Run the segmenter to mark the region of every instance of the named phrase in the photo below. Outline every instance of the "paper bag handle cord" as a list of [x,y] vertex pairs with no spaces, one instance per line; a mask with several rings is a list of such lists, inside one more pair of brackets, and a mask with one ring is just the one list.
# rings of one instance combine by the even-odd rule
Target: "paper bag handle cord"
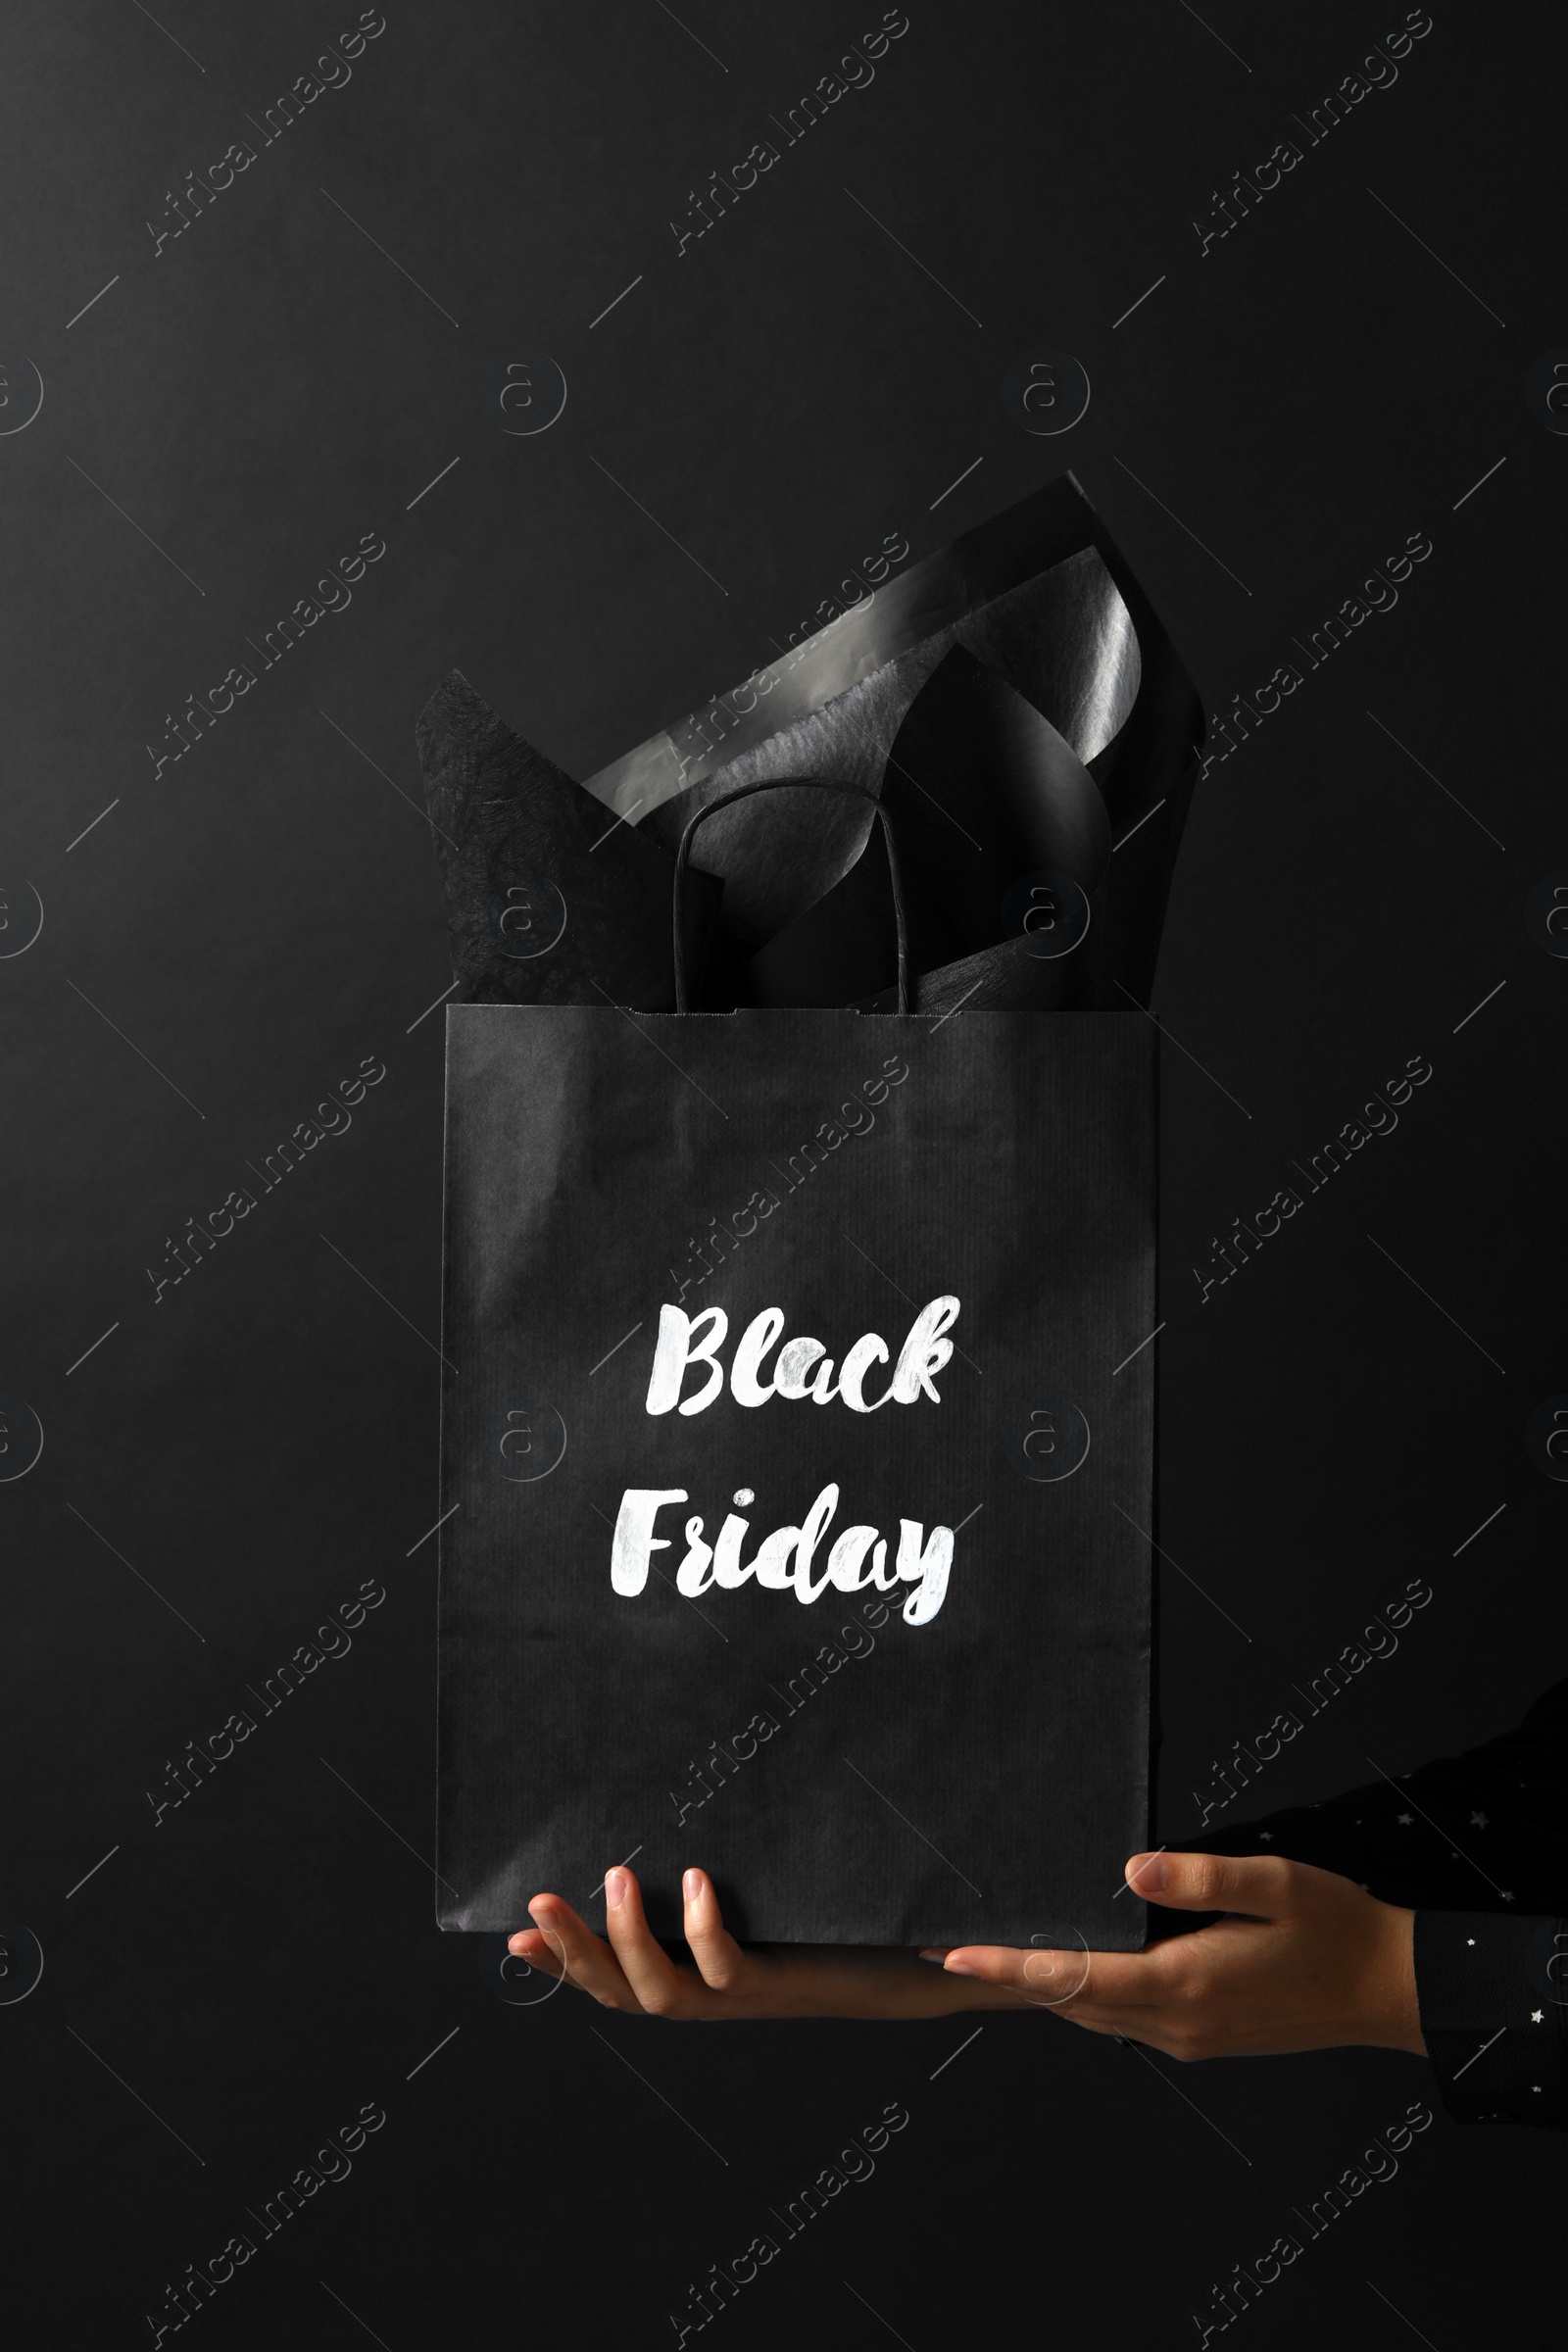
[[771,778],[738,786],[716,796],[694,813],[683,830],[675,861],[673,891],[673,960],[675,1011],[688,1013],[686,955],[681,910],[682,880],[689,860],[693,838],[702,822],[719,809],[759,793],[791,785],[869,802],[880,821],[889,867],[897,935],[897,994],[899,1014],[906,1016],[910,1010],[908,977],[906,916],[891,819],[877,796],[859,787],[811,779]]

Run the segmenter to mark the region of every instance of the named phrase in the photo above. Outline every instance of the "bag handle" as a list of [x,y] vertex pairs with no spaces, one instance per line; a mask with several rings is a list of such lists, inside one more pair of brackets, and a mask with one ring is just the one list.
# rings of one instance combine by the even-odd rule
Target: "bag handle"
[[897,977],[898,1012],[906,1017],[910,1010],[908,980],[906,918],[891,820],[878,796],[856,786],[810,779],[773,778],[737,786],[715,797],[693,814],[683,830],[675,859],[673,952],[675,1012],[688,1013],[686,956],[681,911],[681,888],[694,836],[704,819],[729,805],[761,792],[792,784],[869,802],[880,820],[890,872],[898,945]]

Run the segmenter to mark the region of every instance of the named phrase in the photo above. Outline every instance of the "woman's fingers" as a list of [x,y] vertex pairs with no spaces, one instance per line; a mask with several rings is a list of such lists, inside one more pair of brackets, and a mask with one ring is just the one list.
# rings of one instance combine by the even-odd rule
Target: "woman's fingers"
[[608,1931],[614,1957],[635,1999],[644,2011],[656,2015],[676,2015],[685,2007],[690,1972],[679,1970],[664,1951],[648,1926],[635,1874],[621,1865],[608,1871],[605,1884]]
[[702,1975],[674,1964],[649,1928],[636,1876],[622,1865],[608,1871],[605,1884],[609,1942],[596,1936],[562,1898],[545,1893],[528,1905],[536,1926],[512,1935],[508,1949],[541,1971],[566,1980],[611,2007],[645,2014],[678,2016],[719,2013],[710,1993],[739,1995],[752,1988],[757,1963],[724,1930],[716,1894],[707,1874],[693,1869],[684,1875],[685,1932]]
[[1093,2033],[1165,2046],[1159,2037],[1168,2016],[1149,1954],[1118,1954],[1065,1950],[1023,1950],[1006,1947],[961,1947],[946,1955],[946,1973],[973,1977],[1006,1988],[1035,2007],[1057,2010],[1066,2020]]
[[951,1949],[942,1961],[946,1974],[975,1978],[1009,1988],[1036,2006],[1058,2008],[1077,2017],[1086,2013],[1146,2006],[1154,1996],[1147,1955],[1062,1950],[1024,1950],[1011,1947],[970,1946]]
[[1193,1910],[1213,1910],[1272,1919],[1285,1916],[1292,1910],[1301,1868],[1280,1856],[1230,1856],[1163,1851],[1133,1856],[1125,1865],[1125,1878],[1133,1891],[1161,1906]]
[[[511,1946],[531,1962],[559,1975],[610,2007],[637,2012],[642,2006],[625,1975],[615,1952],[591,1931],[570,1906],[558,1896],[546,1894],[533,1898],[528,1907],[537,1927],[533,1935],[526,1931],[511,1939]],[[534,1948],[543,1938],[542,1948],[537,1956]]]
[[748,1955],[723,1927],[718,1900],[710,1879],[700,1869],[692,1868],[683,1873],[684,1934],[706,1985],[718,1992],[735,1994],[746,1989],[752,1970]]
[[532,1928],[514,1933],[509,1939],[509,1951],[541,1973],[561,1979],[566,1975],[564,1942],[558,1931]]
[[[854,1951],[836,1946],[762,1953],[742,1947],[724,1927],[716,1890],[707,1872],[691,1867],[683,1877],[684,1933],[697,1968],[675,1963],[649,1927],[636,1876],[622,1864],[605,1876],[608,1941],[596,1935],[562,1897],[543,1893],[528,1905],[535,1924],[509,1938],[509,1949],[547,1975],[564,1979],[605,2005],[624,2012],[679,2018],[797,2015],[859,2016],[946,2014],[953,2007],[1027,2006],[1058,2010],[1092,2031],[1153,2039],[1160,1956],[970,1946],[923,1953],[942,1973],[907,1967],[909,1954]],[[939,1994],[943,1977],[975,1980],[974,1993]]]

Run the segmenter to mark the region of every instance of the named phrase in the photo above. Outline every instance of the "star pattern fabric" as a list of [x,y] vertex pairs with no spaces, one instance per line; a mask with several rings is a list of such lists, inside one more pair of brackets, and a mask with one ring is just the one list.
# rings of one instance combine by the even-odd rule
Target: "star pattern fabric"
[[1494,1913],[1416,1912],[1415,1962],[1423,2034],[1447,2111],[1462,2123],[1529,2123],[1568,2130],[1568,1917],[1498,1916]]
[[[1473,1749],[1316,1803],[1224,1826],[1168,1843],[1190,1850],[1244,1854],[1266,1848],[1351,1879],[1377,1898],[1415,1910],[1415,1963],[1422,2031],[1445,2106],[1461,2123],[1518,2123],[1568,2130],[1568,1680],[1544,1692],[1515,1728]],[[1181,1930],[1205,1924],[1207,1915],[1186,1914]]]

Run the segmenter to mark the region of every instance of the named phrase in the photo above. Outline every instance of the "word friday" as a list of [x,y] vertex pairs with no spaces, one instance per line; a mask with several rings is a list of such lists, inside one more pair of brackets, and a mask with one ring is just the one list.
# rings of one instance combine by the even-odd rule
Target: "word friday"
[[[854,1524],[837,1535],[819,1577],[813,1580],[812,1564],[838,1507],[841,1489],[831,1481],[821,1489],[802,1524],[774,1530],[748,1562],[739,1555],[751,1522],[730,1512],[712,1544],[706,1543],[700,1514],[685,1522],[687,1548],[674,1580],[679,1593],[692,1599],[714,1588],[733,1589],[753,1578],[766,1590],[795,1589],[797,1600],[809,1605],[827,1590],[890,1592],[903,1582],[915,1587],[905,1603],[904,1622],[915,1626],[931,1622],[943,1604],[952,1565],[955,1530],[902,1518],[895,1566],[887,1567],[888,1541],[871,1525]],[[960,1312],[957,1298],[944,1294],[917,1313],[883,1395],[867,1399],[862,1387],[873,1366],[891,1362],[888,1345],[873,1331],[853,1344],[838,1373],[820,1342],[804,1336],[784,1343],[770,1378],[760,1378],[762,1362],[784,1334],[784,1310],[767,1307],[748,1324],[735,1349],[727,1384],[738,1404],[757,1409],[775,1397],[825,1404],[837,1399],[861,1414],[891,1403],[941,1402],[934,1378],[952,1358],[955,1344],[945,1336]],[[728,1316],[715,1306],[691,1319],[677,1305],[663,1304],[645,1404],[650,1415],[702,1413],[726,1385],[717,1352],[728,1331]],[[616,1594],[633,1598],[645,1590],[653,1553],[672,1544],[654,1532],[660,1508],[688,1501],[687,1490],[627,1488],[622,1496],[612,1544],[612,1586]],[[681,1395],[689,1366],[704,1366],[704,1383],[688,1397]],[[733,1500],[744,1508],[756,1499],[751,1488],[740,1488]]]
[[[695,1515],[686,1522],[687,1549],[674,1581],[681,1595],[693,1599],[715,1587],[734,1589],[755,1576],[759,1586],[781,1591],[794,1584],[799,1602],[813,1603],[831,1587],[853,1592],[870,1586],[887,1592],[903,1581],[916,1587],[904,1605],[904,1621],[913,1627],[930,1622],[941,1608],[952,1569],[955,1530],[935,1525],[927,1538],[923,1523],[901,1518],[899,1546],[893,1571],[886,1567],[888,1543],[874,1526],[855,1525],[843,1530],[833,1544],[820,1580],[811,1580],[813,1558],[839,1504],[840,1487],[831,1482],[819,1492],[803,1525],[784,1527],[767,1536],[752,1560],[742,1564],[739,1553],[751,1522],[731,1512],[723,1521],[714,1546],[703,1541],[703,1517]],[[652,1533],[661,1506],[688,1501],[688,1491],[628,1489],[624,1493],[612,1543],[612,1585],[617,1595],[636,1596],[645,1587],[652,1551],[670,1547],[670,1540]],[[738,1489],[733,1500],[744,1507],[755,1499],[751,1489]]]

